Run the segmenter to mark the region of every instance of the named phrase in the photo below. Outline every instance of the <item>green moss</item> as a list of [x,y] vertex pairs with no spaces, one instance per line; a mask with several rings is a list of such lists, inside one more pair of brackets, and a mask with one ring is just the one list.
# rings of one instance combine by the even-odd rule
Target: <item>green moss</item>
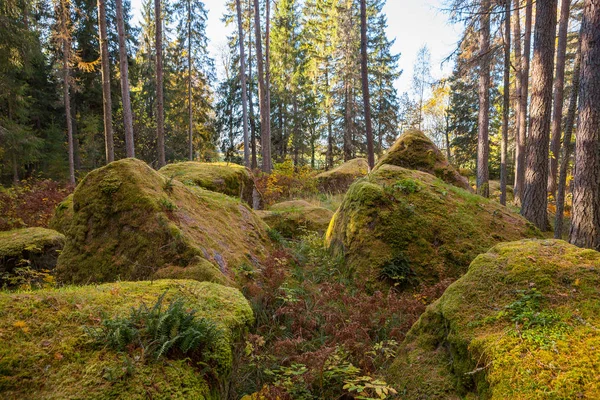
[[50,221],[49,227],[61,233],[65,234],[69,227],[73,218],[73,194],[69,194],[62,202],[58,204],[55,210],[54,215]]
[[483,398],[501,399],[600,398],[600,385],[597,378],[600,374],[600,312],[600,253],[582,249],[557,240],[525,240],[500,244],[474,260],[467,274],[448,288],[442,297],[428,308],[408,334],[397,360],[389,372],[389,379],[405,390],[407,398],[447,398],[448,393],[464,396],[471,393]]
[[284,236],[290,238],[294,238],[308,231],[324,234],[334,213],[327,209],[313,205],[303,200],[295,200],[280,203],[273,205],[269,211],[258,212],[258,214],[271,228],[276,230]]
[[[149,279],[157,271],[163,269],[160,277],[167,278],[165,274],[170,266],[179,278],[181,268],[194,267],[194,272],[186,271],[185,276],[204,276],[216,281],[214,270],[219,269],[224,275],[231,275],[231,270],[241,264],[254,265],[265,257],[269,244],[265,224],[245,205],[227,196],[194,187],[188,187],[177,181],[171,181],[139,160],[125,158],[89,173],[77,187],[73,195],[73,218],[66,233],[67,241],[57,264],[58,278],[66,282],[94,282]],[[203,260],[213,265],[212,270],[200,266],[207,265],[198,260]]]
[[423,132],[416,130],[408,130],[402,134],[392,147],[381,158],[375,168],[376,169],[386,164],[422,171],[432,174],[446,182],[467,190],[471,190],[468,180],[464,177],[450,164],[442,153],[428,137]]
[[[92,398],[98,399],[121,398],[127,399],[172,398],[220,399],[215,379],[226,383],[232,367],[232,347],[252,322],[253,318],[250,306],[238,290],[207,282],[162,280],[153,282],[123,282],[87,287],[66,287],[56,290],[44,290],[14,294],[0,293],[0,386],[3,398],[58,399]],[[83,327],[100,326],[102,319],[127,316],[132,307],[137,307],[143,302],[150,306],[166,291],[165,303],[182,296],[187,306],[197,311],[197,317],[210,319],[225,331],[213,358],[218,361],[213,371],[195,367],[187,360],[162,360],[144,359],[142,352],[125,354],[98,347]]]
[[357,158],[346,162],[333,169],[321,173],[316,176],[317,184],[319,191],[331,193],[344,193],[348,188],[357,178],[365,176],[368,172],[368,163],[366,159],[362,158]]
[[49,270],[54,268],[56,264],[59,252],[64,246],[65,238],[63,235],[53,230],[37,227],[33,227],[0,232],[0,272],[6,273],[10,273],[17,267],[24,266],[28,266],[35,270],[40,270],[44,269]]
[[416,283],[434,283],[445,278],[457,278],[466,271],[469,264],[476,256],[499,242],[530,237],[540,237],[540,233],[523,218],[497,203],[443,182],[429,174],[390,165],[383,165],[367,177],[352,185],[330,224],[326,238],[326,244],[334,253],[345,255],[349,271],[358,273],[361,277],[376,280],[384,265],[401,255],[409,261]]
[[254,186],[254,180],[251,171],[243,166],[231,163],[205,163],[188,161],[179,163],[170,164],[160,169],[159,172],[168,177],[179,181],[187,185],[191,185],[212,191],[223,193],[230,196],[238,198],[251,205]]

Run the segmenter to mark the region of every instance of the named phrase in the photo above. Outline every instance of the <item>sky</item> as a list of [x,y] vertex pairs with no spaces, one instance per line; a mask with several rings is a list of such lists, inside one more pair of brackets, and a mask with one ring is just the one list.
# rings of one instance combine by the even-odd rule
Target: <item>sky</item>
[[[447,16],[441,11],[442,5],[442,0],[388,0],[384,10],[388,18],[387,34],[390,39],[396,38],[393,50],[396,54],[400,53],[399,66],[403,73],[396,83],[399,93],[410,92],[413,66],[418,51],[423,45],[427,45],[431,51],[432,73],[433,77],[437,79],[446,76],[451,72],[452,63],[445,63],[442,67],[441,62],[455,49],[460,35],[460,27],[451,25],[447,21]],[[221,18],[225,10],[224,0],[203,0],[209,12],[208,18],[207,34],[210,40],[209,51],[219,67],[219,50],[226,45],[226,38],[231,32],[232,27],[226,28]],[[134,18],[138,23],[140,14],[141,0],[132,0]]]

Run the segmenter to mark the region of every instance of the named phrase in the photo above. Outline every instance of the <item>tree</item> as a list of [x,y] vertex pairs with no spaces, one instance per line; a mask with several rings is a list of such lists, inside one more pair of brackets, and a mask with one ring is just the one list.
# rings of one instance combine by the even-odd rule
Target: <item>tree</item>
[[119,55],[120,75],[121,83],[122,103],[126,151],[126,156],[130,158],[135,156],[135,151],[133,129],[133,120],[131,103],[129,85],[129,73],[125,27],[123,15],[123,7],[122,0],[115,0],[117,29],[118,31]]
[[260,13],[259,0],[254,0],[255,33],[256,51],[259,86],[260,115],[261,123],[261,131],[262,165],[263,172],[270,173],[272,169],[269,117],[269,109],[267,103],[268,99],[266,83],[265,82],[262,43],[262,38],[260,24]]
[[361,10],[361,61],[362,83],[365,118],[367,141],[367,151],[369,168],[373,169],[375,164],[373,144],[373,135],[371,117],[370,99],[369,92],[369,76],[368,65],[367,42],[367,21],[366,0],[361,0],[360,4]]
[[247,167],[251,167],[250,161],[249,144],[248,126],[247,95],[246,73],[244,45],[244,33],[242,21],[242,13],[240,0],[236,0],[236,7],[238,26],[240,61],[240,75],[242,95],[243,118],[244,152],[244,165]]
[[500,203],[506,205],[507,166],[507,155],[510,103],[510,71],[511,33],[511,3],[509,0],[505,0],[504,41],[504,78],[503,82],[504,86],[503,103],[503,120],[502,129],[501,152],[501,180],[500,184],[501,188]]
[[163,92],[164,88],[163,77],[163,49],[162,24],[163,24],[161,12],[161,0],[154,0],[155,33],[156,73],[156,85],[157,107],[156,114],[157,133],[158,169],[167,164],[166,163],[165,152],[164,109],[164,96]]
[[579,119],[576,136],[575,171],[574,180],[572,220],[569,241],[577,246],[600,250],[600,0],[585,0],[584,5],[584,11],[581,32],[581,71],[579,93]]
[[489,93],[490,87],[490,15],[491,10],[490,0],[482,0],[480,11],[479,44],[480,44],[479,53],[480,60],[479,97],[478,139],[477,162],[477,193],[485,197],[489,197],[489,117],[490,97]]
[[548,193],[555,195],[556,191],[558,167],[558,157],[560,150],[560,146],[563,110],[564,86],[566,50],[567,46],[567,35],[571,0],[561,0],[561,5],[559,25],[556,61],[556,68],[554,83],[553,108],[551,132],[550,162],[549,166]]
[[536,2],[536,16],[534,36],[534,56],[532,62],[532,78],[529,133],[527,149],[525,183],[523,193],[521,214],[543,231],[548,230],[547,205],[548,161],[549,149],[549,138],[552,104],[552,89],[555,41],[557,0],[548,0]]
[[103,100],[104,123],[106,160],[107,163],[114,161],[114,145],[112,119],[112,108],[110,70],[107,35],[107,30],[106,9],[105,0],[97,0],[99,33],[100,43],[101,67],[102,78]]
[[431,85],[431,69],[430,52],[427,46],[423,45],[419,50],[417,54],[417,58],[415,62],[413,74],[412,87],[418,99],[419,109],[418,129],[422,131],[424,97],[426,89]]

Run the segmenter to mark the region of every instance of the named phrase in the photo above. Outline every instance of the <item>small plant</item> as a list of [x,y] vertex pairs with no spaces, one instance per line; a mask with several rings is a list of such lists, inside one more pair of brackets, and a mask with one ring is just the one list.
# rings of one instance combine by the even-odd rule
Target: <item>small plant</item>
[[401,191],[405,194],[412,194],[420,191],[422,187],[421,188],[421,184],[416,181],[412,179],[403,179],[398,181],[392,186],[396,189]]
[[174,185],[174,180],[176,175],[171,175],[171,176],[167,178],[163,185],[163,190],[166,192],[171,193],[173,189]]
[[379,275],[380,279],[391,281],[395,287],[401,288],[416,285],[416,275],[410,266],[410,260],[403,254],[401,253],[383,265]]
[[177,208],[177,206],[168,199],[166,198],[161,198],[159,201],[160,204],[162,208],[166,211],[172,212],[176,210]]
[[382,380],[372,378],[371,376],[361,376],[346,381],[344,387],[350,393],[356,392],[356,399],[371,400],[379,400],[388,398],[388,396],[397,394],[397,391]]
[[222,333],[214,323],[204,318],[196,318],[194,310],[186,310],[183,299],[177,297],[166,309],[162,308],[166,291],[158,299],[154,306],[149,308],[143,302],[138,309],[133,309],[127,318],[104,319],[101,328],[87,328],[87,332],[93,337],[98,344],[102,344],[118,351],[132,350],[138,348],[155,359],[171,356],[176,358],[182,354],[198,362],[209,362],[212,346]]
[[51,273],[51,271],[46,269],[38,270],[32,268],[29,264],[29,260],[21,260],[21,266],[14,269],[13,271],[9,272],[0,273],[0,282],[2,282],[4,289],[13,289],[26,290],[48,288],[56,287],[56,279]]

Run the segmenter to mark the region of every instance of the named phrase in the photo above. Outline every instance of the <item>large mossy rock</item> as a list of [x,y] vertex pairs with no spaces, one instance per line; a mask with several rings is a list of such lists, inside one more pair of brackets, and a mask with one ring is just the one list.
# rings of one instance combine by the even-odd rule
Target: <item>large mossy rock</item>
[[[206,282],[161,280],[152,282],[120,282],[96,286],[68,287],[19,293],[0,293],[0,398],[9,399],[219,399],[217,380],[226,386],[233,361],[233,345],[249,327],[253,320],[252,310],[242,294],[236,289]],[[166,357],[158,360],[147,355],[143,357],[142,349],[131,347],[122,353],[96,343],[89,333],[89,328],[100,328],[105,319],[126,318],[143,304],[151,308],[165,292],[163,310],[176,298],[183,299],[186,307],[196,312],[196,318],[205,318],[217,325],[221,333],[213,344],[210,355],[213,365],[206,369],[183,357]]]
[[439,300],[431,305],[409,332],[389,373],[387,381],[397,386],[405,399],[438,399],[461,398],[504,399],[600,399],[600,253],[592,250],[581,249],[559,240],[524,240],[499,245],[474,260],[467,274],[450,286]]
[[365,176],[368,172],[368,163],[366,159],[362,158],[357,158],[341,164],[337,167],[319,174],[315,177],[319,190],[330,193],[344,193],[352,183],[358,178]]
[[383,155],[375,167],[375,170],[386,164],[417,170],[429,173],[441,179],[446,182],[464,189],[472,191],[467,178],[464,177],[451,165],[443,154],[435,145],[423,132],[416,130],[408,130],[402,134],[386,154]]
[[267,224],[271,228],[276,230],[284,236],[290,238],[294,238],[307,232],[315,232],[324,234],[328,227],[334,213],[330,210],[314,205],[304,200],[294,200],[280,203],[274,205],[267,211],[261,211],[257,213]]
[[254,267],[265,257],[269,245],[266,224],[244,204],[226,195],[184,185],[152,170],[147,164],[135,159],[125,159],[113,163],[89,173],[76,188],[72,198],[73,217],[66,230],[66,243],[57,265],[58,278],[63,281],[80,283],[176,277],[223,282],[235,275],[236,267]]
[[251,172],[248,168],[237,164],[220,162],[214,163],[208,163],[190,161],[177,163],[167,165],[158,171],[168,177],[179,181],[187,185],[197,186],[204,189],[225,194],[242,200],[251,206],[253,202],[254,179]]
[[65,241],[65,237],[60,233],[50,229],[35,227],[0,232],[0,274],[11,273],[18,267],[29,267],[36,271],[47,270],[52,270],[56,265],[58,256],[64,245]]
[[406,285],[431,284],[445,278],[457,278],[463,274],[475,257],[500,242],[540,236],[539,231],[522,217],[497,203],[446,183],[427,173],[389,165],[384,165],[351,186],[329,226],[325,243],[335,253],[345,255],[347,270],[356,272],[359,277],[375,280],[379,277],[401,286]]
[[68,229],[73,219],[73,194],[70,194],[61,202],[57,205],[54,214],[49,223],[49,227],[59,232],[64,234]]

